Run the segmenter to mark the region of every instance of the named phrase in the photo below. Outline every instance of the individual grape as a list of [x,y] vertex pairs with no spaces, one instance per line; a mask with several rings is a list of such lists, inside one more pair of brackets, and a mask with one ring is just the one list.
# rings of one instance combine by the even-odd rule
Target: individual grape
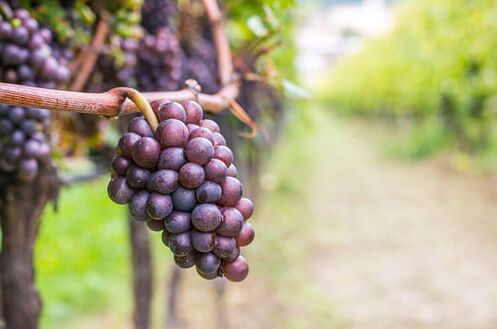
[[144,117],[140,116],[134,118],[130,120],[128,128],[128,132],[134,133],[142,137],[154,137],[154,133],[147,122]]
[[232,152],[228,147],[220,145],[220,146],[215,147],[214,156],[214,158],[218,159],[222,161],[226,164],[228,168],[233,162],[234,157]]
[[195,250],[199,252],[203,252],[204,253],[212,251],[214,249],[216,242],[216,237],[215,233],[211,232],[203,232],[193,229],[192,231],[191,229],[191,234],[192,244]]
[[253,203],[250,199],[243,197],[236,203],[235,207],[236,209],[240,211],[240,212],[243,216],[244,220],[247,220],[252,216],[253,212]]
[[158,220],[162,220],[166,218],[171,212],[173,208],[171,196],[157,193],[150,193],[147,201],[146,210],[148,216],[153,219]]
[[182,211],[188,211],[192,210],[195,206],[196,200],[195,191],[190,189],[184,188],[180,186],[181,187],[178,187],[176,191],[171,194],[173,202],[173,206],[175,210]]
[[131,161],[126,158],[122,156],[115,156],[112,161],[111,163],[112,171],[116,174],[121,176],[125,176],[127,172],[131,165]]
[[185,150],[185,154],[187,159],[192,162],[196,163],[200,165],[205,165],[211,160],[214,155],[214,148],[212,144],[208,139],[202,137],[198,137],[190,140],[187,144]]
[[174,255],[180,256],[184,256],[188,255],[192,253],[193,249],[191,242],[190,234],[189,232],[185,232],[183,233],[175,234],[171,234],[169,238],[169,246]]
[[40,147],[40,143],[38,141],[34,140],[29,140],[24,144],[23,151],[23,156],[27,158],[37,158],[38,156],[38,152]]
[[29,32],[23,25],[17,27],[12,30],[11,39],[12,40],[17,44],[21,46],[25,45],[28,42],[29,38]]
[[226,140],[222,134],[214,132],[216,133],[212,133],[213,139],[213,144],[215,147],[218,146],[226,146]]
[[248,245],[253,241],[255,236],[255,232],[251,224],[247,222],[245,222],[240,232],[236,238],[236,245],[240,247],[243,247]]
[[14,129],[13,126],[12,122],[7,119],[3,119],[1,120],[0,121],[0,134],[5,135],[9,134]]
[[38,162],[34,159],[24,159],[19,162],[18,177],[19,179],[24,182],[31,182],[38,174],[39,169]]
[[37,159],[41,161],[41,162],[45,162],[50,159],[50,154],[51,152],[50,147],[49,145],[45,143],[41,143],[40,147],[38,151],[38,155]]
[[242,215],[237,209],[233,208],[223,208],[222,213],[223,220],[219,226],[216,231],[217,234],[227,237],[236,237],[240,232],[244,224],[244,220]]
[[146,187],[151,175],[149,170],[143,168],[135,165],[131,165],[127,171],[126,174],[126,180],[129,186],[133,188],[138,189],[144,188]]
[[22,123],[25,117],[25,111],[23,108],[19,107],[15,107],[10,110],[8,114],[8,118],[12,124],[17,124],[17,125]]
[[247,262],[243,256],[239,256],[235,261],[228,263],[224,263],[221,268],[222,268],[222,272],[225,277],[229,280],[235,282],[243,281],[247,276],[249,271],[249,267]]
[[25,134],[26,133],[27,135],[31,135],[34,134],[37,130],[37,124],[35,120],[26,120],[21,123],[21,128]]
[[196,190],[196,197],[198,202],[201,203],[214,203],[220,199],[222,192],[221,187],[220,185],[210,181],[206,181],[200,185]]
[[153,168],[157,165],[160,155],[161,151],[161,147],[158,141],[151,137],[142,137],[133,147],[132,155],[133,159],[136,163],[142,167],[147,168]]
[[190,134],[196,129],[201,128],[198,125],[189,123],[188,125],[187,123],[187,127]]
[[111,199],[115,202],[119,204],[126,204],[130,200],[134,193],[134,190],[129,187],[126,182],[125,178],[120,176],[116,176],[109,181],[108,188],[108,194]]
[[208,280],[213,280],[219,277],[219,276],[218,272],[206,273],[201,272],[197,266],[196,269],[196,270],[199,275],[200,276],[205,279]]
[[236,166],[233,165],[235,164],[231,164],[228,168],[227,172],[227,176],[233,177],[236,178],[238,177],[238,172]]
[[132,217],[137,220],[140,221],[145,221],[149,220],[149,218],[146,211],[147,207],[147,203],[149,195],[150,194],[146,191],[142,191],[135,193],[131,198],[129,202],[129,211]]
[[243,193],[242,189],[242,185],[238,179],[228,176],[225,180],[221,185],[222,189],[222,193],[221,197],[218,201],[218,204],[225,206],[235,206],[241,198]]
[[215,230],[221,223],[223,219],[223,215],[217,206],[213,204],[200,204],[195,207],[192,212],[191,219],[192,224],[196,229],[200,231],[207,232]]
[[211,159],[204,167],[205,175],[206,179],[214,182],[220,184],[224,182],[227,176],[227,168],[225,164],[221,160],[215,159]]
[[186,114],[186,123],[191,124],[196,124],[198,125],[201,121],[203,117],[203,111],[201,107],[197,102],[193,101],[185,101],[183,104]]
[[234,262],[240,255],[240,248],[236,247],[235,247],[227,257],[223,258],[223,263],[227,263]]
[[200,127],[204,127],[210,130],[211,132],[216,133],[220,133],[220,129],[218,124],[214,121],[210,119],[204,119],[200,121],[199,125]]
[[[163,244],[169,247],[169,240],[171,235],[168,231],[164,229],[162,232],[161,237],[161,241],[162,239]],[[152,221],[157,222],[159,221],[152,220]]]
[[153,173],[150,178],[148,182],[147,187],[149,191],[155,191],[160,193],[167,194],[174,192],[178,187],[178,175],[176,171],[170,170],[160,170]]
[[188,231],[191,227],[190,217],[190,213],[187,212],[173,211],[169,214],[165,220],[165,228],[171,233],[180,233]]
[[216,240],[215,248],[213,249],[213,253],[219,257],[223,259],[227,258],[228,257],[232,254],[233,250],[236,249],[237,245],[235,238],[229,237],[218,236],[217,235]]
[[146,223],[149,229],[150,229],[157,232],[164,230],[164,229],[165,228],[164,221],[158,220],[148,220]]
[[202,137],[206,139],[212,144],[214,144],[214,142],[213,133],[208,129],[204,127],[199,127],[191,131],[189,136],[190,142],[195,138],[198,137]]
[[174,255],[174,260],[177,266],[184,269],[190,268],[194,266],[194,254],[192,253],[184,256],[180,256]]
[[14,146],[19,146],[23,145],[26,139],[25,135],[22,131],[18,130],[17,130],[13,132],[10,137],[10,144]]
[[158,109],[159,113],[159,119],[160,121],[164,121],[168,119],[175,119],[185,123],[186,119],[186,115],[185,110],[182,105],[176,102],[165,102],[160,105]]
[[203,253],[201,254],[197,254],[195,258],[195,264],[198,272],[207,275],[214,274],[218,275],[217,274],[219,270],[221,263],[220,259],[214,254],[212,253]]
[[158,164],[158,169],[169,169],[177,171],[186,163],[186,159],[184,153],[184,149],[180,147],[171,147],[163,150],[161,153]]
[[160,123],[157,132],[157,137],[160,143],[163,148],[168,147],[184,147],[188,139],[189,134],[188,129],[184,123],[178,120],[174,119],[168,119]]
[[194,189],[201,185],[205,179],[205,173],[203,167],[193,162],[189,162],[184,165],[180,168],[179,175],[179,183],[183,186],[187,188]]
[[134,133],[125,133],[120,139],[118,144],[118,148],[119,152],[121,155],[126,157],[131,158],[134,146],[141,138],[140,136]]

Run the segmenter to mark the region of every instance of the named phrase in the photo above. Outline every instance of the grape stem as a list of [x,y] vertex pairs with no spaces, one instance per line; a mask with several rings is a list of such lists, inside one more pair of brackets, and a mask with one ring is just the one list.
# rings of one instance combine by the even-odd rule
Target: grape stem
[[143,114],[145,118],[154,132],[156,131],[159,124],[158,120],[150,104],[144,96],[144,95],[134,89],[130,88],[120,88],[126,95],[136,106]]

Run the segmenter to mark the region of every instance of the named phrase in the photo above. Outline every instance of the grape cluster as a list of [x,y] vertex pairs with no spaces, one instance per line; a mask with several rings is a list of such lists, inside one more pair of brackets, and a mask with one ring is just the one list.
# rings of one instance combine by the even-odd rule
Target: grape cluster
[[130,121],[128,132],[121,137],[118,144],[118,155],[112,161],[112,177],[108,186],[108,194],[113,201],[119,204],[128,204],[130,214],[138,221],[146,221],[150,229],[162,232],[162,241],[173,253],[176,264],[183,269],[195,266],[200,276],[207,279],[213,279],[221,275],[232,281],[242,281],[248,275],[248,264],[244,257],[240,255],[240,248],[249,245],[254,238],[254,231],[248,220],[253,213],[253,205],[249,199],[242,197],[242,186],[237,177],[237,170],[233,163],[233,155],[215,121],[203,118],[203,110],[197,102],[189,101],[182,104],[164,101],[152,104],[160,122],[155,134],[142,116],[134,118]]
[[182,52],[176,35],[171,28],[165,27],[159,29],[153,34],[148,34],[144,37],[138,50],[138,64],[136,68],[136,77],[140,90],[149,91],[164,90],[162,91],[176,90],[179,88],[181,75],[181,62]]
[[141,23],[144,28],[150,33],[154,33],[162,27],[172,26],[171,18],[175,17],[178,13],[177,5],[175,0],[144,0],[143,5],[141,9],[142,16],[143,18]]
[[[70,72],[67,67],[66,54],[51,48],[52,34],[50,30],[40,27],[37,21],[24,9],[15,9],[10,19],[0,18],[0,81],[52,88],[66,82],[70,79]],[[50,123],[50,115],[48,111],[31,108],[11,107],[3,105],[0,108],[0,174],[13,174],[12,177],[24,182],[31,182],[37,176],[41,166],[49,161],[51,153],[48,134],[48,130]]]

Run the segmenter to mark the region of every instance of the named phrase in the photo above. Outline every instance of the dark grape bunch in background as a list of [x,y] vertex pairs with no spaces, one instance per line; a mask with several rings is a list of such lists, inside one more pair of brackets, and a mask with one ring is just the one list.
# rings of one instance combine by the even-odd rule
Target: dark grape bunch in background
[[173,252],[175,263],[182,268],[195,267],[200,276],[207,279],[223,276],[232,281],[243,281],[248,273],[248,264],[244,257],[240,255],[240,248],[249,245],[254,238],[254,230],[248,221],[253,211],[253,204],[248,198],[242,197],[242,186],[237,177],[237,170],[233,162],[233,154],[226,142],[216,122],[203,118],[203,111],[198,103],[191,101],[180,103],[163,101],[152,104],[160,123],[155,134],[142,116],[131,119],[127,132],[120,139],[118,145],[118,154],[112,161],[112,177],[107,189],[111,199],[118,204],[128,204],[130,214],[135,220],[147,222],[150,229],[162,232],[162,241]]
[[[50,30],[40,27],[37,21],[24,9],[17,9],[12,12],[12,17],[1,17],[0,22],[0,81],[5,82],[53,88],[68,81],[70,77],[70,72],[64,62],[59,60],[60,52],[53,52],[51,47],[52,37]],[[48,111],[31,108],[11,107],[1,105],[0,110],[0,173],[14,174],[15,178],[25,182],[31,182],[38,174],[40,167],[50,159],[50,147],[48,133],[50,122],[50,115]],[[3,12],[9,12],[11,8],[5,7]]]

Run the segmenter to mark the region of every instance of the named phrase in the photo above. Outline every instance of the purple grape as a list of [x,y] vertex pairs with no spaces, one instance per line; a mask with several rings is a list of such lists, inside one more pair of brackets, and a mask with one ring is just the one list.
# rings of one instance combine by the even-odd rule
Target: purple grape
[[143,168],[135,165],[131,165],[128,169],[126,173],[126,180],[129,186],[133,188],[138,189],[144,188],[146,187],[151,175],[149,170]]
[[161,152],[161,148],[159,142],[153,138],[149,137],[143,137],[133,146],[132,157],[135,162],[142,167],[147,168],[153,168],[157,165]]
[[8,117],[10,121],[14,124],[21,124],[23,121],[25,117],[25,111],[23,108],[19,107],[13,107],[9,112]]
[[188,125],[187,123],[187,127],[190,135],[196,128],[197,130],[199,127],[198,125],[189,123]]
[[197,102],[193,101],[187,101],[183,103],[183,104],[186,114],[186,123],[199,124],[203,117],[203,110],[202,108]]
[[190,217],[190,213],[186,212],[172,211],[169,215],[165,220],[165,227],[169,232],[174,234],[176,233],[180,233],[188,231],[191,227]]
[[10,134],[13,129],[13,126],[11,122],[7,119],[1,119],[0,122],[0,134],[5,135],[6,135]]
[[223,220],[219,226],[216,231],[217,234],[227,237],[236,237],[240,232],[243,226],[244,222],[243,216],[237,209],[233,208],[223,208],[222,212]]
[[247,262],[243,256],[239,256],[236,260],[230,263],[224,263],[222,267],[222,271],[224,276],[229,280],[235,282],[239,282],[244,280],[247,276],[249,271],[249,267]]
[[220,129],[218,124],[214,121],[209,119],[204,119],[202,120],[201,120],[199,125],[200,127],[204,127],[210,130],[211,132],[216,133],[220,133]]
[[21,25],[13,29],[11,38],[16,44],[21,45],[21,46],[26,44],[29,40],[29,32],[27,28]]
[[252,216],[254,208],[253,203],[250,199],[244,197],[239,200],[235,206],[236,209],[239,210],[245,220],[247,220]]
[[15,130],[10,137],[10,141],[11,145],[15,146],[19,146],[23,145],[26,139],[26,138],[25,134],[21,131],[19,130]]
[[220,185],[210,181],[206,181],[200,185],[196,190],[196,197],[198,202],[201,203],[214,203],[220,199],[222,192],[221,186]]
[[254,240],[255,236],[255,232],[251,224],[247,222],[245,222],[240,232],[236,238],[236,245],[239,247],[243,247],[248,245]]
[[180,186],[179,186],[176,191],[171,194],[173,202],[174,209],[180,211],[189,211],[193,209],[196,203],[196,199],[195,192],[194,190],[184,188]]
[[190,161],[196,163],[200,165],[205,165],[211,160],[214,155],[214,148],[212,144],[208,139],[202,137],[198,137],[190,140],[186,146],[185,151],[186,158]]
[[120,139],[118,145],[118,149],[120,154],[128,158],[131,158],[134,145],[142,138],[140,136],[134,133],[125,133]]
[[125,176],[131,164],[131,161],[126,158],[122,156],[115,156],[112,160],[111,164],[112,170],[115,174],[122,176]]
[[223,219],[223,215],[217,206],[213,204],[202,204],[196,206],[193,210],[191,216],[191,221],[193,226],[198,230],[203,232],[207,232],[215,230],[221,223]]
[[24,144],[23,151],[23,156],[27,158],[37,158],[40,146],[40,144],[38,141],[34,140],[29,140]]
[[128,131],[136,134],[143,137],[154,137],[154,134],[151,128],[145,118],[141,116],[134,118],[130,120],[130,122],[128,126]]
[[227,168],[225,164],[221,160],[215,159],[211,159],[204,167],[205,175],[206,179],[220,184],[224,182],[227,176]]
[[2,60],[4,65],[18,65],[22,63],[23,62],[23,58],[22,49],[15,45],[11,44],[8,44],[4,46],[2,56]]
[[136,220],[141,221],[146,221],[150,219],[147,215],[146,211],[146,207],[149,195],[150,194],[146,191],[142,191],[135,193],[131,198],[129,202],[129,211],[132,217]]
[[159,159],[158,166],[159,169],[169,169],[177,171],[186,163],[186,159],[184,153],[184,149],[179,147],[170,147],[172,148],[167,148],[162,151]]
[[190,132],[189,139],[190,137],[190,141],[198,137],[202,137],[206,139],[212,144],[214,144],[214,141],[213,134],[209,129],[202,127],[198,127],[198,128]]
[[146,207],[146,211],[149,217],[155,220],[162,220],[166,218],[171,212],[173,208],[172,201],[171,197],[169,195],[165,195],[157,193],[151,193],[148,198]]
[[238,172],[236,166],[233,165],[235,164],[231,164],[228,168],[227,172],[227,176],[233,177],[236,178],[238,177]]
[[157,132],[157,137],[162,147],[184,147],[188,139],[189,134],[188,129],[184,123],[178,120],[174,119],[168,119],[160,123]]
[[214,156],[214,158],[218,159],[224,162],[228,168],[233,162],[233,154],[231,150],[226,146],[224,146],[220,145],[220,146],[215,147]]
[[56,59],[52,57],[48,57],[44,62],[41,67],[41,73],[44,77],[49,79],[51,80],[55,80],[56,78],[56,74],[58,66]]
[[26,120],[21,123],[21,128],[24,132],[25,134],[30,135],[34,134],[37,130],[37,122],[33,120]]
[[186,115],[185,110],[182,105],[176,102],[167,102],[161,104],[158,109],[159,113],[159,119],[160,121],[164,121],[168,119],[175,119],[184,122],[186,121]]
[[167,194],[174,192],[178,187],[178,172],[171,170],[160,170],[153,173],[149,179],[147,187],[149,191],[155,191],[160,193]]
[[217,235],[216,240],[215,248],[213,249],[213,253],[219,257],[224,259],[228,257],[232,254],[233,250],[237,247],[235,238],[219,236],[218,237]]
[[42,37],[38,34],[34,34],[31,38],[28,44],[28,49],[32,50],[39,49],[45,42]]
[[146,223],[149,229],[153,231],[158,232],[164,230],[165,226],[164,225],[164,221],[158,220],[148,220]]
[[209,275],[214,273],[217,275],[218,272],[220,267],[221,263],[220,259],[214,254],[212,253],[205,253],[201,254],[197,254],[195,258],[195,264],[198,272]]
[[174,260],[177,266],[184,269],[190,268],[194,266],[194,257],[193,253],[183,256],[180,256],[174,255]]
[[38,174],[39,168],[37,161],[34,159],[24,159],[19,162],[18,177],[19,179],[24,182],[29,182],[33,181]]
[[34,72],[29,66],[25,65],[21,65],[18,69],[18,76],[19,80],[24,81],[29,81],[33,79],[35,75]]
[[179,183],[183,186],[187,188],[193,189],[198,187],[204,182],[205,178],[205,173],[203,167],[195,163],[189,162],[182,166],[179,172]]
[[230,263],[235,261],[240,255],[240,249],[237,247],[235,247],[228,256],[223,259],[223,263]]
[[133,190],[127,185],[125,177],[117,176],[110,180],[108,187],[108,194],[111,199],[115,202],[119,204],[126,204],[134,194],[134,190]]
[[49,144],[41,143],[38,151],[38,155],[37,159],[41,161],[41,162],[45,162],[49,160],[50,159],[51,151]]
[[214,133],[212,134],[213,138],[213,145],[216,146],[225,146],[227,145],[226,140],[223,135],[222,135],[219,133]]
[[192,244],[191,243],[190,234],[189,232],[185,232],[183,233],[175,234],[171,234],[169,238],[169,246],[174,255],[181,256],[185,256],[191,254],[193,250]]
[[227,176],[225,180],[221,185],[222,189],[222,194],[220,198],[217,203],[223,206],[235,206],[241,198],[243,193],[241,183],[235,178]]
[[31,17],[29,17],[23,20],[23,25],[28,31],[32,33],[37,31],[39,27],[39,25],[37,21]]
[[199,251],[204,253],[212,251],[214,249],[216,242],[216,237],[215,233],[211,232],[201,232],[197,230],[193,229],[192,231],[191,229],[191,236],[192,244],[195,250]]
[[218,272],[206,273],[201,272],[197,266],[196,269],[196,270],[199,275],[200,276],[205,279],[208,280],[213,280],[219,277],[219,276]]
[[14,15],[15,17],[21,19],[19,20],[24,20],[30,18],[30,16],[29,12],[25,9],[23,9],[19,8],[14,11]]
[[0,39],[4,40],[5,39],[9,38],[12,32],[12,27],[9,23],[5,22],[0,22]]

